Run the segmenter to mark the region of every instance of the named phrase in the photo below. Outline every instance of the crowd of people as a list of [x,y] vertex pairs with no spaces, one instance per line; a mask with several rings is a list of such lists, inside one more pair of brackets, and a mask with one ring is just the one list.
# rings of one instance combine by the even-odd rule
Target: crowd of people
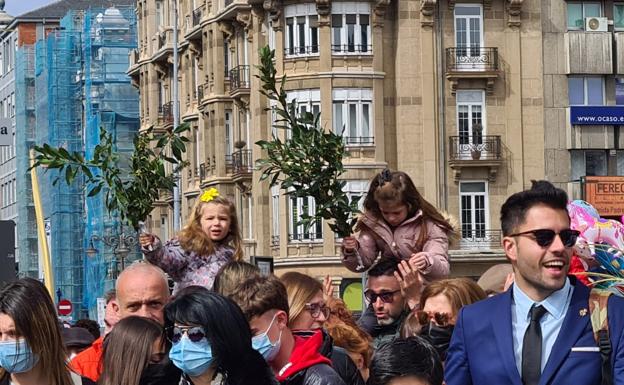
[[[106,297],[105,327],[101,335],[98,325],[83,319],[70,328],[60,327],[51,297],[41,282],[25,277],[0,288],[0,385],[62,385],[85,384],[116,385],[253,385],[352,385],[585,384],[624,384],[624,299],[606,296],[609,354],[597,345],[591,323],[590,289],[568,274],[572,250],[579,232],[570,228],[566,193],[545,181],[534,182],[531,188],[510,196],[501,209],[502,246],[510,263],[492,268],[477,282],[470,278],[450,278],[449,244],[456,236],[454,222],[421,197],[407,173],[384,170],[372,180],[354,234],[342,239],[342,260],[346,269],[367,274],[364,292],[367,305],[357,319],[334,293],[331,282],[293,271],[278,276],[262,274],[256,266],[244,262],[235,206],[213,188],[203,193],[183,230],[176,238],[163,242],[152,234],[142,234],[139,241],[145,258],[126,267]],[[175,283],[170,293],[168,278]]]

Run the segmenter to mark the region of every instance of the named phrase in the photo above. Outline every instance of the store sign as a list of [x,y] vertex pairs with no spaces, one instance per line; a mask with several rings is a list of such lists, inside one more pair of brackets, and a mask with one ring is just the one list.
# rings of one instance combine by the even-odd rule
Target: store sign
[[596,208],[599,214],[604,217],[619,217],[624,215],[624,177],[620,176],[587,176],[581,179],[584,186],[585,200]]
[[570,106],[570,120],[572,125],[624,125],[624,106]]

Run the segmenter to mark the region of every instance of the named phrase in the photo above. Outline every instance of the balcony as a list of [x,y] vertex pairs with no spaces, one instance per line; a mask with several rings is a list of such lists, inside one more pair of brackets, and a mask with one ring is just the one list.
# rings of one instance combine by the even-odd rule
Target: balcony
[[451,89],[454,94],[461,79],[483,79],[485,82],[485,88],[490,95],[493,91],[494,83],[499,76],[500,69],[498,53],[498,49],[493,47],[454,47],[446,49],[446,77],[451,83]]
[[168,29],[156,34],[154,40],[155,48],[153,53],[152,60],[156,62],[163,61],[167,61],[169,56],[173,54],[173,29]]
[[570,31],[564,34],[565,61],[567,74],[589,74],[600,75],[613,73],[613,56],[612,52],[613,40],[611,32],[596,32]]
[[502,232],[501,230],[481,229],[475,229],[469,228],[460,230],[461,236],[458,247],[456,248],[463,250],[484,250],[501,249]]
[[346,146],[372,146],[375,144],[374,141],[374,137],[354,137],[344,136],[343,139]]
[[230,87],[230,95],[233,97],[241,96],[243,94],[249,94],[251,80],[250,77],[250,65],[239,65],[231,70],[229,75]]
[[240,11],[251,10],[251,5],[245,0],[223,0],[223,7],[219,11],[219,15],[218,13],[217,19],[221,20],[226,19],[235,19],[238,12]]
[[133,49],[129,51],[129,67],[127,71],[128,76],[138,75],[139,69],[140,69],[139,62],[139,53],[138,49]]
[[173,102],[168,102],[159,106],[158,111],[158,126],[163,126],[173,125]]
[[[232,154],[231,159],[231,166],[232,174],[234,178],[241,177],[250,177],[253,171],[253,165],[252,150],[238,150]],[[226,163],[227,166],[227,160]]]
[[199,176],[201,182],[207,178],[207,173],[208,171],[205,163],[201,163],[199,167]]
[[449,137],[449,166],[453,169],[455,182],[459,182],[461,178],[461,173],[464,168],[483,168],[487,169],[487,177],[489,181],[495,181],[498,169],[503,162],[502,153],[502,146],[500,136],[491,136],[475,135],[471,136],[463,135]]
[[202,33],[200,24],[204,14],[204,5],[192,11],[191,15],[187,16],[187,32],[185,35],[186,39],[190,41],[198,40],[201,41],[202,37]]

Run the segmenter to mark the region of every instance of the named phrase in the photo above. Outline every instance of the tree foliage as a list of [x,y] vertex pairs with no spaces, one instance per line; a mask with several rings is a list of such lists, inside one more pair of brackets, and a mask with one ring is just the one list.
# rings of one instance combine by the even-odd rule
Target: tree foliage
[[285,132],[285,140],[278,135],[273,134],[271,140],[255,142],[266,153],[266,157],[258,160],[256,164],[262,172],[260,180],[269,180],[271,186],[279,184],[286,194],[296,197],[313,197],[316,209],[314,215],[309,215],[307,211],[300,213],[299,225],[304,225],[306,231],[318,220],[322,218],[330,221],[329,226],[339,237],[351,235],[357,212],[357,200],[351,200],[344,190],[346,182],[338,178],[344,173],[343,159],[346,153],[343,137],[332,130],[323,130],[319,125],[319,117],[309,112],[298,113],[296,100],[288,102],[284,86],[287,76],[283,76],[278,84],[276,77],[277,72],[274,63],[274,52],[266,46],[260,50],[259,78],[263,86],[260,92],[277,104],[271,110],[277,115],[275,126],[279,131]]
[[[88,197],[96,196],[101,193],[105,193],[105,205],[110,215],[117,214],[121,220],[138,230],[140,223],[146,219],[153,209],[153,204],[159,197],[160,190],[172,190],[176,183],[176,179],[173,173],[168,174],[165,169],[165,163],[171,163],[174,173],[184,168],[188,163],[181,159],[189,139],[181,135],[190,128],[186,123],[156,136],[151,128],[136,135],[133,142],[135,149],[128,160],[116,152],[116,148],[112,135],[101,127],[99,137],[100,143],[95,146],[92,159],[86,160],[80,152],[70,152],[61,147],[53,147],[48,144],[33,147],[37,153],[33,167],[42,166],[48,169],[58,170],[58,175],[53,181],[54,186],[62,180],[69,186],[81,175],[84,176]],[[129,163],[123,167],[121,163]]]

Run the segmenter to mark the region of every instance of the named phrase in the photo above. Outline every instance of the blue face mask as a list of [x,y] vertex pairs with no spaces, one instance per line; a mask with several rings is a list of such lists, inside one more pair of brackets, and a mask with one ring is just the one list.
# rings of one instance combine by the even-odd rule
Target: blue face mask
[[24,339],[20,339],[18,340],[13,340],[0,342],[0,366],[9,373],[21,373],[31,371],[38,361],[38,358],[32,351]]
[[267,362],[271,362],[275,358],[279,351],[281,346],[281,337],[282,333],[281,330],[277,341],[274,343],[271,342],[268,336],[268,332],[276,318],[277,312],[267,329],[262,333],[253,337],[252,340],[252,347],[257,351],[264,357]]
[[212,363],[213,359],[211,348],[207,339],[204,338],[197,342],[193,342],[189,339],[187,334],[184,334],[178,343],[174,343],[169,353],[169,357],[174,364],[176,366],[186,374],[193,377],[197,377],[207,371]]

